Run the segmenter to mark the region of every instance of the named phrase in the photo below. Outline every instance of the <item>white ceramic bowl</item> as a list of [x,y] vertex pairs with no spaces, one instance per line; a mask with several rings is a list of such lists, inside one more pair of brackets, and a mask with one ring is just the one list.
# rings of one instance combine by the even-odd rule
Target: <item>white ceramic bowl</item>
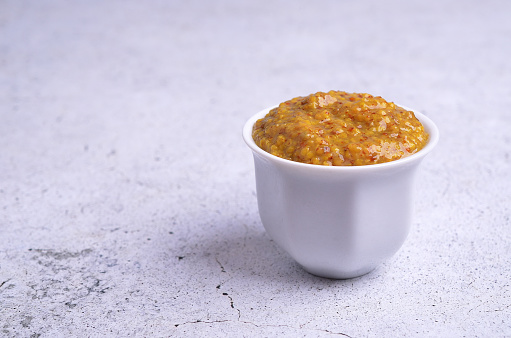
[[306,164],[283,159],[266,152],[257,146],[252,137],[252,130],[255,122],[266,115],[273,107],[259,112],[247,121],[243,130],[243,138],[254,154],[257,196],[259,211],[262,223],[269,236],[307,271],[318,276],[339,279],[353,278],[367,273],[397,252],[407,237],[412,220],[414,187],[417,169],[422,160],[434,147],[438,141],[439,133],[437,128],[431,120],[422,114],[414,112],[429,134],[429,140],[426,146],[418,152],[405,158],[387,163],[362,166],[327,166]]

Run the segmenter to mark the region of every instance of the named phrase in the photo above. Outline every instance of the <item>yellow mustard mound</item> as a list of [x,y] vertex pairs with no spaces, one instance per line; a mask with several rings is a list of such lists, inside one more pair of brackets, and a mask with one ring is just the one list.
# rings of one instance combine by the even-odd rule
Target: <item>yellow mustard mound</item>
[[348,93],[341,91],[331,91],[327,93],[320,92],[304,97],[297,97],[282,103],[278,107],[271,110],[266,116],[255,123],[252,136],[256,144],[265,151],[282,158],[303,163],[332,166],[357,166],[381,163],[397,160],[415,153],[426,146],[428,135],[414,113],[385,100],[365,93]]

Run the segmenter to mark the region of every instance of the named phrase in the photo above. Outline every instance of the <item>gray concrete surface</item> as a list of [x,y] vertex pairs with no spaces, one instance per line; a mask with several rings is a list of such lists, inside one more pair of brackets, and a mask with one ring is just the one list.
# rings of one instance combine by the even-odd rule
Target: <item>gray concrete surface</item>
[[[511,3],[507,1],[184,1],[28,1],[0,0],[0,337],[184,336],[283,337],[511,336],[511,166],[510,161],[511,129]],[[439,146],[424,162],[417,188],[416,212],[412,230],[403,248],[390,260],[366,276],[341,282],[308,275],[267,237],[258,217],[251,153],[240,138],[243,122],[257,111],[293,97],[331,89],[371,93],[421,111],[434,120],[442,131]]]

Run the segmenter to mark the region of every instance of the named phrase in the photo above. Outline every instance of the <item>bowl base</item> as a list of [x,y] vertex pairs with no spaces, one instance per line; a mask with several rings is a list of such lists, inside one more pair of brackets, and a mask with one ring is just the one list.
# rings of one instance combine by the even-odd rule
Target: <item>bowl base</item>
[[337,270],[333,269],[311,268],[300,265],[304,270],[313,275],[324,278],[335,279],[350,279],[360,277],[369,273],[373,271],[377,266],[366,267],[359,269],[351,271]]

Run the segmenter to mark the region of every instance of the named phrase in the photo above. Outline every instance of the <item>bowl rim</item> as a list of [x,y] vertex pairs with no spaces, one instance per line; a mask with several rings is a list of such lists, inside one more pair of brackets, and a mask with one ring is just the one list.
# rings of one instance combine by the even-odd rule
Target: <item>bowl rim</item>
[[422,124],[429,135],[428,142],[425,147],[410,156],[389,162],[374,164],[359,166],[328,166],[297,162],[279,157],[265,151],[256,144],[252,137],[253,126],[256,121],[264,117],[272,109],[279,107],[277,105],[264,109],[255,114],[247,120],[243,128],[242,135],[245,142],[252,151],[254,155],[265,158],[278,164],[311,170],[326,171],[368,171],[405,165],[422,159],[437,145],[439,138],[439,131],[437,126],[430,118],[414,109],[395,103],[399,107],[413,112]]

